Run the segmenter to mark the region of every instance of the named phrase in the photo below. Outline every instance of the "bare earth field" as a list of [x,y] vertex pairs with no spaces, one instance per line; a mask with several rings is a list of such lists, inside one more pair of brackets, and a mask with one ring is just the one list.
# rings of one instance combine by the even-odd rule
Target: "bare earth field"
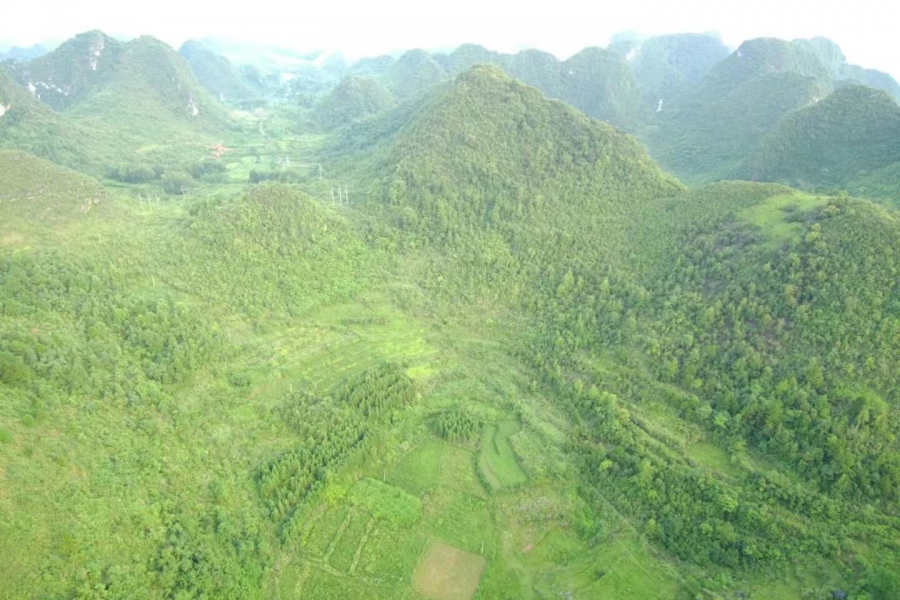
[[431,600],[469,600],[475,595],[483,572],[486,566],[486,560],[481,556],[463,551],[436,541],[427,549],[413,577],[413,588]]

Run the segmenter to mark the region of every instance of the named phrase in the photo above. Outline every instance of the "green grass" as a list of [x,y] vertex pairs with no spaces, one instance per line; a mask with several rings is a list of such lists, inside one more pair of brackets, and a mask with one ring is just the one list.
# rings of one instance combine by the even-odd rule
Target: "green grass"
[[485,426],[480,445],[478,463],[481,474],[489,486],[495,490],[522,485],[528,481],[528,477],[521,467],[510,443],[510,437],[521,430],[521,425],[518,421],[506,420],[496,425],[490,424]]
[[402,458],[396,466],[388,473],[387,482],[400,487],[417,496],[422,496],[437,487],[440,481],[441,463],[443,448],[443,442],[430,436],[417,448]]
[[425,543],[425,536],[419,531],[400,528],[388,522],[379,522],[371,533],[361,552],[355,574],[368,579],[376,579],[388,583],[401,584],[409,582]]
[[803,220],[803,214],[812,209],[826,204],[829,198],[800,193],[795,193],[775,196],[744,210],[740,214],[741,218],[755,225],[764,232],[769,245],[776,246],[794,238],[804,229]]
[[380,521],[387,521],[402,526],[410,527],[416,524],[422,517],[422,503],[418,498],[409,494],[397,487],[375,480],[366,478],[356,482],[348,494],[348,501],[362,507]]
[[[426,367],[437,358],[439,350],[427,340],[427,332],[421,322],[403,316],[395,307],[383,298],[376,296],[370,299],[366,298],[357,303],[339,304],[324,308],[313,317],[315,321],[335,324],[319,331],[317,342],[298,351],[289,351],[289,358],[294,364],[293,369],[316,389],[325,392],[351,375],[371,368],[385,361],[399,362],[411,368]],[[367,320],[359,321],[354,318],[361,313],[367,315]]]
[[686,452],[687,456],[705,467],[730,475],[735,475],[739,473],[739,469],[732,463],[729,455],[725,450],[714,444],[709,442],[704,441],[692,444],[688,447]]
[[575,577],[575,583],[578,597],[586,600],[599,597],[626,598],[645,598],[649,600],[664,600],[678,596],[682,590],[680,582],[662,569],[657,560],[648,552],[646,544],[633,539],[627,538],[608,545],[592,556],[590,561],[583,562]]
[[371,518],[367,513],[357,510],[351,510],[349,519],[342,527],[339,537],[336,541],[327,562],[332,567],[343,573],[348,573],[354,561],[358,549],[369,526]]
[[476,455],[470,450],[445,443],[442,454],[440,466],[440,482],[441,487],[477,496],[484,496],[484,489],[479,480],[476,471]]
[[425,509],[424,529],[434,537],[454,546],[467,551],[480,554],[484,546],[489,546],[495,535],[492,518],[489,509],[489,505],[485,499],[451,490],[441,488],[428,495],[424,503]]
[[418,600],[411,590],[405,586],[388,584],[381,584],[368,581],[364,582],[345,577],[313,567],[309,576],[300,589],[299,598],[314,598],[318,600],[344,600],[348,598],[365,598],[373,600]]
[[347,520],[349,513],[349,507],[345,505],[340,505],[329,509],[320,517],[314,523],[311,530],[304,541],[303,546],[304,552],[315,558],[321,559],[325,557],[327,552],[334,542],[342,526]]

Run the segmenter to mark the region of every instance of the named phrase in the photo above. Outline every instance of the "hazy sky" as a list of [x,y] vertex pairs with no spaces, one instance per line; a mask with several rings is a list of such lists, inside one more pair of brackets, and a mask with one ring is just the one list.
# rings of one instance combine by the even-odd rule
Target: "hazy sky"
[[747,38],[770,36],[790,39],[823,35],[838,42],[851,62],[890,72],[900,79],[900,41],[897,34],[900,9],[891,8],[891,0],[686,0],[621,0],[614,2],[599,0],[417,0],[329,0],[286,2],[275,0],[232,1],[228,0],[28,0],[6,3],[0,11],[0,44],[27,44],[47,40],[60,40],[87,29],[101,29],[114,36],[154,35],[176,47],[187,38],[215,35],[272,42],[302,50],[340,49],[356,57],[415,47],[430,49],[450,47],[466,42],[479,43],[496,50],[509,51],[533,46],[565,58],[586,46],[607,44],[612,33],[630,29],[649,34],[717,31],[728,45],[735,46]]

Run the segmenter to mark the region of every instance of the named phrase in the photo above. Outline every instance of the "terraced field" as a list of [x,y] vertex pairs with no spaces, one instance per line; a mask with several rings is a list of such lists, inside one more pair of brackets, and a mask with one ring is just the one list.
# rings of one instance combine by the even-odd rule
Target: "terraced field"
[[485,426],[481,442],[478,463],[482,476],[491,489],[498,490],[522,485],[528,482],[528,477],[522,468],[510,443],[510,437],[521,431],[521,425],[518,421],[506,420],[496,425],[490,424]]

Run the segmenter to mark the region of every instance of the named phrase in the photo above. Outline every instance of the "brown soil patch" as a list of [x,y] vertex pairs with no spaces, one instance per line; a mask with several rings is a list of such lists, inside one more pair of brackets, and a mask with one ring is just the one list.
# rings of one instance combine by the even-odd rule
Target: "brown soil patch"
[[435,542],[428,547],[413,576],[413,586],[415,590],[431,600],[470,600],[476,593],[481,577],[486,565],[486,560],[481,556],[460,550],[442,543]]

